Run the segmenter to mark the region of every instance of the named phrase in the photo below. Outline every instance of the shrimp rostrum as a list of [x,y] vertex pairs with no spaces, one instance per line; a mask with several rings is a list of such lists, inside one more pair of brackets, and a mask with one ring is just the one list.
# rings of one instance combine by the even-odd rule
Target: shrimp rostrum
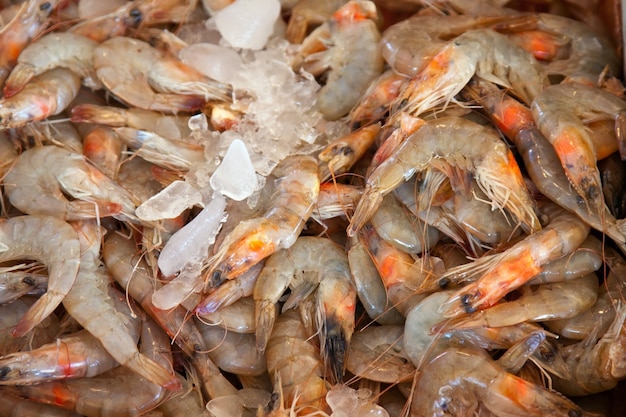
[[352,236],[369,220],[380,205],[384,196],[417,173],[433,167],[445,172],[459,189],[468,188],[466,183],[468,174],[473,175],[479,186],[492,203],[492,209],[505,209],[516,218],[524,230],[530,232],[540,230],[541,226],[535,210],[535,203],[524,182],[521,172],[511,151],[493,130],[465,119],[456,117],[448,117],[429,121],[403,142],[392,155],[374,170],[367,179],[365,191],[357,207],[348,229],[348,235]]

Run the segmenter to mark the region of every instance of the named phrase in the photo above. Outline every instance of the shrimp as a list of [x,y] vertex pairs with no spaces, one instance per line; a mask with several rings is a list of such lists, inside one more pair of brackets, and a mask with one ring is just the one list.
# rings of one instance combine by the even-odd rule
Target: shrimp
[[254,333],[256,329],[255,314],[255,303],[251,295],[238,300],[230,305],[226,306],[215,312],[201,314],[196,312],[196,315],[200,320],[209,325],[216,325],[231,332],[240,333]]
[[594,210],[599,213],[605,213],[605,206],[600,175],[596,162],[599,157],[592,141],[584,126],[585,119],[616,119],[626,108],[626,102],[598,88],[576,83],[568,83],[551,86],[534,100],[531,107],[532,114],[538,128],[553,146],[572,185],[578,194],[584,199],[589,211]]
[[[382,73],[384,64],[379,44],[380,34],[376,25],[377,13],[375,4],[370,1],[356,1],[352,0],[334,12],[329,19],[311,33],[303,42],[295,66],[297,70],[303,62],[305,70],[317,75],[330,67],[325,84],[318,92],[315,106],[327,120],[336,120],[347,114],[357,102],[371,81]],[[322,50],[329,46],[327,50]]]
[[59,3],[59,0],[28,0],[22,4],[16,14],[0,31],[0,45],[3,45],[0,55],[0,84],[4,83],[11,70],[16,63],[19,55],[26,46],[48,26],[50,15]]
[[348,253],[348,257],[350,269],[358,297],[361,304],[370,318],[382,325],[396,325],[404,322],[404,317],[388,302],[386,290],[376,267],[363,243],[359,239],[353,238]]
[[528,104],[540,93],[547,83],[547,79],[538,62],[526,51],[509,41],[505,36],[487,29],[478,29],[463,33],[452,40],[424,65],[420,71],[413,77],[404,91],[392,104],[392,115],[404,112],[417,116],[441,104],[446,104],[475,76],[482,79],[486,79],[511,89],[512,93]]
[[107,126],[95,126],[86,133],[83,138],[83,154],[88,161],[109,178],[114,179],[117,177],[122,157],[123,143],[115,131]]
[[117,310],[111,296],[108,292],[109,280],[107,275],[102,269],[102,264],[99,258],[102,236],[102,232],[94,220],[75,224],[81,245],[80,267],[74,284],[63,300],[63,305],[70,315],[101,342],[107,351],[121,364],[147,380],[171,390],[180,388],[178,380],[166,369],[153,360],[138,351],[136,342],[125,328],[126,317]]
[[542,270],[543,265],[549,262],[573,252],[586,238],[589,232],[590,227],[572,214],[557,206],[546,201],[541,208],[542,213],[550,219],[548,225],[540,231],[530,235],[503,252],[495,255],[484,256],[473,262],[446,271],[441,278],[460,276],[480,276],[478,280],[460,289],[454,294],[440,307],[445,317],[449,318],[458,316],[464,313],[471,313],[480,307],[485,308],[493,305],[509,292],[521,286]]
[[79,270],[80,258],[80,242],[74,229],[64,221],[55,217],[36,215],[29,215],[0,220],[0,262],[21,259],[37,259],[46,265],[49,271],[49,275],[47,291],[30,307],[12,332],[15,337],[20,337],[25,335],[54,311],[61,303],[72,287]]
[[373,124],[359,129],[335,140],[325,147],[318,155],[320,162],[320,177],[321,181],[325,181],[332,177],[345,173],[361,158],[374,142],[380,129],[380,124]]
[[[105,350],[100,342],[86,330],[82,330],[73,334],[60,337],[56,341],[29,351],[14,353],[0,357],[0,385],[7,385],[30,384],[70,378],[92,377],[105,372],[119,365],[117,361]],[[140,323],[136,322],[134,338],[136,343],[139,338]]]
[[98,43],[88,38],[68,32],[53,32],[38,39],[26,47],[20,54],[17,60],[17,64],[8,76],[3,89],[5,97],[10,97],[16,94],[24,88],[32,78],[54,68],[61,67],[67,68],[81,77],[85,85],[93,89],[100,89],[101,85],[96,77],[93,66],[93,52]]
[[[511,151],[492,130],[463,118],[449,117],[427,122],[400,145],[391,157],[385,160],[368,176],[364,193],[357,207],[347,231],[348,236],[353,236],[373,214],[379,206],[383,196],[392,191],[415,174],[434,166],[446,173],[449,177],[463,181],[459,177],[461,172],[473,174],[479,186],[492,203],[492,207],[502,208],[513,214],[526,231],[538,231],[541,227],[535,211],[534,201],[524,183],[522,175]],[[457,140],[457,135],[464,136]]]
[[266,358],[264,353],[259,353],[256,348],[254,335],[250,333],[236,333],[225,329],[216,325],[208,325],[198,320],[197,325],[208,349],[209,355],[219,368],[236,375],[248,375],[257,376],[267,372]]
[[344,5],[348,0],[326,0],[322,1],[316,0],[298,0],[290,11],[290,15],[285,32],[285,38],[290,42],[296,44],[302,43],[311,27],[320,25],[327,21],[331,14]]
[[93,62],[97,76],[107,89],[126,104],[144,109],[174,113],[181,111],[194,111],[200,109],[208,100],[229,101],[230,88],[207,77],[173,57],[162,53],[145,42],[127,37],[114,37],[103,42],[95,48]]
[[16,393],[0,388],[0,415],[8,417],[27,417],[31,416],[46,417],[81,417],[81,414],[50,404],[41,404],[34,401],[22,398]]
[[596,301],[598,294],[598,279],[593,272],[582,277],[572,280],[554,283],[541,284],[534,288],[530,286],[524,286],[518,289],[519,296],[513,300],[499,303],[485,309],[476,312],[459,320],[454,320],[445,324],[445,328],[469,328],[482,326],[497,327],[507,326],[529,321],[542,321],[546,320],[571,318],[591,307]]
[[320,183],[316,159],[305,156],[293,156],[284,159],[274,170],[274,174],[278,177],[277,188],[271,199],[272,203],[262,216],[240,222],[224,239],[214,255],[205,262],[206,275],[210,278],[210,286],[215,287],[225,280],[235,278],[266,257],[279,250],[291,247],[296,241],[306,222],[312,213],[319,194]]
[[44,293],[47,285],[48,275],[40,272],[36,266],[22,264],[9,267],[0,267],[0,304],[5,304],[14,300],[26,294]]
[[387,70],[380,75],[370,83],[367,89],[349,113],[349,125],[354,129],[382,121],[388,113],[391,103],[400,93],[405,87],[409,80],[409,78],[392,70]]
[[482,81],[473,81],[465,90],[470,96],[478,101],[487,111],[494,122],[515,145],[523,160],[527,171],[534,184],[542,194],[561,206],[574,213],[593,228],[607,234],[626,253],[625,237],[624,232],[614,217],[603,207],[599,211],[591,204],[580,198],[577,193],[572,193],[570,183],[564,171],[554,148],[538,129],[534,122],[531,111],[526,107],[500,90],[492,84]]
[[22,127],[30,122],[42,120],[51,116],[58,114],[64,110],[76,96],[80,87],[80,78],[71,71],[64,68],[54,68],[32,79],[20,92],[13,96],[0,99],[0,129],[4,129]]
[[267,345],[266,355],[268,372],[275,381],[275,391],[282,392],[280,408],[293,404],[293,408],[298,410],[297,414],[302,416],[319,411],[329,412],[325,399],[329,387],[323,378],[324,368],[318,349],[310,341],[297,312],[290,310],[278,316]]
[[411,380],[415,373],[415,367],[407,357],[403,347],[403,339],[404,327],[399,325],[393,326],[370,326],[354,334],[350,348],[346,365],[347,369],[356,376],[379,382],[394,383]]
[[411,402],[411,414],[419,416],[472,415],[479,407],[483,407],[496,415],[523,416],[559,416],[566,417],[591,415],[562,395],[526,381],[505,371],[483,351],[466,348],[450,348],[441,353],[427,364],[420,374]]
[[148,274],[149,268],[144,260],[136,257],[137,247],[134,241],[119,234],[113,233],[105,239],[102,253],[105,264],[115,279],[143,308],[168,334],[172,339],[190,359],[200,376],[203,389],[210,399],[225,395],[232,395],[237,392],[233,385],[224,377],[215,363],[211,360],[206,352],[208,351],[203,338],[194,322],[188,319],[188,313],[182,306],[166,311],[156,308],[152,302],[152,296],[155,291],[155,281],[152,276]]
[[347,254],[328,239],[316,237],[302,236],[290,248],[277,252],[268,258],[256,282],[254,291],[257,344],[257,349],[261,352],[265,351],[277,314],[277,302],[289,286],[292,291],[283,308],[283,312],[297,304],[317,289],[317,325],[320,341],[320,347],[326,360],[331,366],[333,374],[338,381],[342,380],[345,360],[344,356],[348,350],[355,323],[356,291],[352,282]]
[[[110,216],[115,215],[126,220],[135,218],[135,199],[128,192],[87,162],[82,155],[54,146],[44,146],[29,149],[21,153],[13,167],[6,175],[4,181],[5,191],[12,205],[25,213],[55,216],[69,220]],[[71,194],[76,200],[69,201],[63,193]]]
[[355,208],[362,193],[362,187],[334,182],[325,182],[320,185],[318,199],[311,217],[316,221],[321,223],[324,220],[342,216],[346,216]]
[[[59,405],[64,408],[73,410],[88,417],[98,417],[105,416],[128,417],[144,414],[157,406],[167,398],[168,392],[165,388],[133,373],[123,367],[116,367],[110,371],[91,378],[82,378],[70,380],[49,382],[33,385],[20,386],[21,394],[42,403]],[[169,338],[153,321],[144,320],[141,330],[141,354],[161,367],[170,367],[172,358]],[[180,387],[180,382],[175,376],[176,385]]]

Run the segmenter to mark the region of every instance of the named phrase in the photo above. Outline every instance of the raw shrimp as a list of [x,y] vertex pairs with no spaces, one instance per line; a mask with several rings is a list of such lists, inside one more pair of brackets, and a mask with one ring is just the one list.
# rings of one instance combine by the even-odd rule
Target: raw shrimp
[[87,160],[108,177],[112,179],[116,179],[122,158],[123,144],[116,132],[112,128],[105,126],[95,126],[83,136],[83,154]]
[[445,350],[425,366],[420,374],[411,402],[411,415],[421,416],[472,415],[479,407],[484,407],[495,415],[520,416],[539,416],[582,417],[591,415],[562,395],[526,381],[506,372],[483,351],[463,348]]
[[236,333],[225,329],[216,325],[208,325],[197,319],[196,323],[204,339],[209,355],[219,368],[236,375],[248,375],[257,376],[263,374],[267,371],[265,354],[257,351],[255,343],[255,338],[254,334],[248,333]]
[[311,216],[316,221],[321,222],[333,218],[343,216],[348,216],[355,208],[362,193],[362,187],[334,182],[321,183],[317,202]]
[[22,137],[26,137],[30,141],[34,142],[35,146],[42,146],[52,144],[79,153],[83,153],[82,137],[76,127],[66,118],[64,118],[63,113],[38,122],[31,122],[22,127]]
[[[27,214],[44,214],[71,220],[117,215],[122,219],[134,219],[135,205],[134,198],[128,192],[87,162],[82,155],[54,146],[45,146],[29,149],[21,153],[13,167],[6,175],[4,181],[5,191],[12,205]],[[70,201],[66,198],[64,192],[77,199]]]
[[353,281],[361,304],[370,318],[382,325],[396,325],[404,322],[404,317],[388,302],[386,289],[381,279],[377,269],[363,243],[358,238],[353,238],[348,254],[349,263]]
[[18,155],[18,151],[11,141],[8,135],[8,131],[0,131],[0,179],[4,179],[5,174],[10,170],[13,163]]
[[21,264],[9,267],[0,267],[0,304],[5,304],[14,300],[26,294],[31,294],[44,293],[47,286],[48,279],[48,275],[41,272],[36,266]]
[[385,118],[389,111],[391,103],[400,93],[408,82],[409,78],[392,70],[387,70],[370,83],[367,89],[349,113],[349,125],[354,129],[381,121]]
[[373,214],[379,206],[383,196],[393,190],[416,173],[434,167],[441,170],[457,182],[462,182],[460,175],[473,174],[479,186],[496,208],[505,209],[513,215],[526,231],[538,231],[541,227],[535,211],[535,203],[524,183],[522,175],[511,151],[501,139],[490,129],[465,119],[453,117],[430,120],[403,142],[396,150],[393,155],[380,164],[367,178],[366,188],[347,230],[348,236],[354,235]]
[[224,307],[214,312],[200,314],[199,312],[195,313],[200,320],[209,325],[216,325],[231,332],[240,333],[254,333],[256,329],[255,314],[255,303],[251,295],[240,299],[235,302]]
[[50,404],[43,404],[20,397],[17,393],[0,388],[0,415],[7,417],[29,417],[33,416],[42,417],[81,417],[81,414]]
[[6,81],[3,89],[5,97],[11,97],[23,89],[32,78],[54,68],[61,67],[67,68],[81,77],[85,85],[93,89],[100,89],[101,85],[96,77],[93,66],[93,52],[98,43],[88,38],[68,32],[52,32],[38,39],[29,45],[20,53],[17,62]]
[[346,369],[356,376],[374,381],[390,383],[396,383],[413,379],[415,368],[404,352],[403,345],[404,326],[398,325],[394,326],[370,326],[354,334],[347,358]]
[[42,120],[50,116],[58,114],[64,110],[76,96],[80,87],[80,77],[69,70],[64,68],[54,68],[32,79],[20,92],[13,96],[0,99],[0,129],[4,129],[21,127],[30,122]]
[[561,206],[573,212],[593,228],[607,234],[626,254],[626,237],[622,228],[608,210],[602,207],[600,211],[571,191],[571,185],[562,167],[554,148],[536,127],[531,111],[526,107],[500,90],[492,84],[482,81],[473,81],[465,90],[485,108],[494,122],[515,145],[523,160],[527,171],[534,184],[542,194]]
[[626,109],[626,102],[603,90],[578,83],[567,83],[551,86],[543,91],[532,103],[531,110],[538,128],[553,146],[572,185],[577,192],[584,200],[589,210],[601,213],[605,213],[605,204],[602,192],[602,185],[599,171],[596,164],[598,159],[602,157],[597,152],[584,124],[586,120],[615,119],[621,115]]
[[318,26],[327,21],[331,14],[344,5],[348,0],[298,0],[290,11],[290,15],[285,32],[285,38],[290,42],[296,44],[302,43],[310,29],[314,26]]
[[[62,336],[53,342],[32,350],[14,353],[0,357],[0,385],[7,385],[30,384],[70,378],[92,377],[105,372],[119,365],[117,361],[107,352],[99,341],[86,330],[82,330],[74,334]],[[140,322],[137,322],[137,326],[133,329],[135,342],[139,339]]]
[[379,44],[380,34],[376,25],[377,13],[375,4],[370,1],[350,1],[333,13],[329,19],[311,33],[304,41],[299,51],[299,56],[295,66],[298,70],[302,60],[306,70],[318,76],[330,67],[324,86],[318,91],[315,106],[327,120],[336,120],[347,114],[356,103],[372,81],[382,73],[384,64]]
[[180,388],[178,380],[166,369],[150,358],[138,352],[136,341],[126,327],[125,322],[129,319],[117,309],[109,292],[109,279],[99,258],[102,238],[102,232],[96,222],[92,220],[75,224],[78,234],[81,248],[80,267],[74,284],[63,300],[63,306],[72,317],[100,341],[107,351],[121,364],[147,380],[171,390]]
[[282,392],[280,408],[292,405],[298,412],[293,414],[302,416],[321,411],[330,412],[324,398],[329,388],[328,383],[323,379],[324,367],[317,347],[310,342],[309,337],[296,311],[290,310],[278,316],[267,345],[266,357],[269,374],[275,381],[275,391]]
[[243,273],[253,265],[280,249],[287,249],[295,243],[306,222],[312,213],[319,194],[320,183],[317,164],[314,158],[306,156],[292,156],[282,160],[273,173],[278,177],[276,190],[271,199],[272,203],[262,216],[240,222],[224,239],[214,255],[205,264],[206,274],[210,279],[209,286],[216,287],[226,279],[231,279]]
[[325,181],[332,177],[335,177],[346,172],[361,158],[374,142],[380,129],[380,124],[372,124],[359,129],[335,140],[325,147],[318,155],[320,162],[320,177],[321,181]]
[[48,26],[50,14],[54,11],[60,0],[29,0],[24,2],[16,14],[0,31],[0,45],[2,45],[0,56],[0,85],[4,82],[10,71],[15,64],[20,54],[25,47]]
[[256,305],[255,313],[256,321],[257,349],[261,352],[265,351],[277,314],[277,303],[287,288],[291,288],[291,293],[283,307],[283,311],[297,305],[317,288],[317,328],[319,332],[320,344],[324,357],[331,366],[332,371],[337,381],[341,381],[344,370],[345,355],[349,347],[355,323],[356,291],[352,282],[347,254],[330,240],[325,238],[306,236],[301,236],[290,248],[277,252],[268,258],[256,282],[253,295]]
[[448,103],[474,76],[491,81],[510,89],[512,93],[528,104],[540,93],[547,83],[547,79],[540,66],[533,56],[510,41],[505,36],[487,29],[479,29],[466,32],[453,39],[432,58],[422,68],[412,79],[407,87],[392,105],[391,115],[406,111],[413,115],[418,116],[428,110]]
[[453,317],[466,313],[471,313],[480,307],[485,308],[493,305],[509,292],[521,286],[542,270],[543,265],[549,262],[571,253],[585,240],[589,232],[589,226],[572,214],[550,202],[544,202],[541,208],[541,213],[549,218],[549,224],[539,232],[533,233],[503,252],[495,255],[484,256],[473,262],[446,271],[441,278],[452,277],[459,275],[466,277],[479,276],[478,280],[460,289],[445,303],[441,307],[445,317]]
[[571,318],[591,307],[598,297],[598,279],[594,272],[577,279],[561,282],[542,284],[535,287],[529,286],[523,286],[518,289],[519,295],[515,300],[502,302],[472,314],[467,317],[445,323],[445,328],[467,328],[487,326],[492,327],[498,327],[507,326],[529,321],[531,322],[558,319]]
[[230,88],[207,77],[173,57],[162,53],[145,42],[127,37],[114,37],[103,42],[94,51],[94,66],[98,77],[108,90],[121,100],[130,105],[144,109],[175,113],[179,111],[194,111],[203,107],[207,100],[229,101]]
[[[157,406],[167,398],[168,390],[143,378],[123,367],[116,367],[110,371],[91,378],[82,378],[71,380],[50,382],[33,385],[21,386],[20,391],[25,397],[44,403],[57,405],[75,411],[88,417],[129,417],[144,414]],[[155,323],[149,320],[144,320],[141,331],[141,354],[161,367],[171,367],[172,358],[169,338]],[[175,385],[180,387],[180,381],[174,376]]]
[[44,263],[47,267],[49,272],[48,287],[46,293],[39,298],[28,310],[14,329],[13,336],[22,337],[53,312],[60,304],[72,287],[79,270],[80,258],[80,242],[74,229],[63,220],[54,217],[38,215],[29,215],[0,220],[0,262],[21,259],[35,259]]
[[155,290],[156,281],[148,272],[150,268],[143,259],[137,257],[138,249],[134,241],[119,234],[114,233],[106,238],[103,247],[103,255],[104,261],[114,278],[143,308],[168,334],[172,339],[190,359],[200,376],[203,389],[210,398],[235,394],[236,390],[232,385],[222,374],[217,366],[208,356],[207,349],[201,334],[193,321],[188,319],[188,313],[182,306],[166,311],[158,309],[152,304],[152,295]]

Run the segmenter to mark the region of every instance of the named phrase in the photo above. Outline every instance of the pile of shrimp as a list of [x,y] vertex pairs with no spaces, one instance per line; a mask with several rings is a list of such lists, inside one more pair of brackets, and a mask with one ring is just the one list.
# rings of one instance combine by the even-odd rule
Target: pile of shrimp
[[[504,0],[460,1],[280,0],[280,11],[265,49],[281,48],[291,81],[316,85],[310,104],[295,94],[293,106],[314,116],[316,137],[295,129],[291,136],[312,146],[275,145],[289,150],[244,200],[224,196],[206,179],[217,166],[216,136],[254,129],[255,93],[215,79],[183,60],[180,51],[201,41],[249,60],[253,52],[228,45],[210,23],[237,0],[137,0],[102,3],[73,0],[2,1],[0,41],[0,417],[47,416],[123,417],[128,416],[286,417],[303,416],[537,416],[580,417],[625,415],[617,394],[626,380],[626,114],[619,41],[585,1],[508,2]],[[161,216],[146,215],[145,207],[178,191]]]

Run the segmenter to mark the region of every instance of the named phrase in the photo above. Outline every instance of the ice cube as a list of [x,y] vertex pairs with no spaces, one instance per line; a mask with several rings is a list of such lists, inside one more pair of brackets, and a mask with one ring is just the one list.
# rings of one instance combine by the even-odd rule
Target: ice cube
[[205,75],[215,80],[225,83],[229,83],[234,75],[238,72],[242,62],[241,58],[237,52],[230,48],[225,47],[208,43],[199,43],[186,47],[179,52],[179,57],[184,63],[193,67]]
[[261,49],[265,46],[270,36],[274,30],[275,22],[279,17],[281,5],[279,0],[237,0],[215,14],[215,21],[218,29],[224,39],[231,45],[236,48]]
[[236,201],[240,201],[252,195],[258,186],[256,174],[249,154],[245,144],[241,139],[235,139],[230,145],[222,161],[213,174],[210,179],[210,184],[213,189],[230,198]]
[[202,196],[200,192],[184,181],[174,181],[164,189],[141,204],[136,210],[136,216],[145,221],[150,221],[175,218],[185,210],[194,206],[202,202]]

